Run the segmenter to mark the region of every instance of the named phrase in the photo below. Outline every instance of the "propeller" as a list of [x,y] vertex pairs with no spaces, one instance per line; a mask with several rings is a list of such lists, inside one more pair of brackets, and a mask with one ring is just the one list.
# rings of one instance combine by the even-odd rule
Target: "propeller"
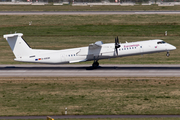
[[118,35],[116,39],[115,37],[115,46],[116,54],[118,57],[118,48],[120,47],[119,42]]

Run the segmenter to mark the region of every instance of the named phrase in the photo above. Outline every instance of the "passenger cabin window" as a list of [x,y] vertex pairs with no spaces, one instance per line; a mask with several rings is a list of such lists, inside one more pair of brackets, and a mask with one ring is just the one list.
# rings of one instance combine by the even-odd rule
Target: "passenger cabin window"
[[162,44],[167,43],[163,41],[159,41],[159,42],[156,43],[158,44]]

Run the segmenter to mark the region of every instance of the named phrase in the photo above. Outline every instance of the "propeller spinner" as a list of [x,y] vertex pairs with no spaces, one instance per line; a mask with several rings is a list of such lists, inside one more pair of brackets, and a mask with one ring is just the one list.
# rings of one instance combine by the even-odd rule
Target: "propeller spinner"
[[118,35],[116,39],[115,37],[115,46],[116,54],[118,57],[118,48],[120,47],[119,42]]

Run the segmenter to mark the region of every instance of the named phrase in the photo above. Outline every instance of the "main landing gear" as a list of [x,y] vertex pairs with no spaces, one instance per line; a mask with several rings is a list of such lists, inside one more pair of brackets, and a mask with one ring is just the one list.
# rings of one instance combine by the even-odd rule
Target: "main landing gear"
[[94,61],[92,65],[93,69],[96,69],[99,65],[98,60],[99,56],[95,57],[94,55]]
[[98,57],[96,60],[94,56],[94,61],[92,65],[92,66],[95,70],[99,65],[98,60]]
[[169,50],[166,55],[168,58],[170,55]]
[[98,67],[99,65],[98,61],[94,61],[94,64],[93,62],[92,66],[94,69]]

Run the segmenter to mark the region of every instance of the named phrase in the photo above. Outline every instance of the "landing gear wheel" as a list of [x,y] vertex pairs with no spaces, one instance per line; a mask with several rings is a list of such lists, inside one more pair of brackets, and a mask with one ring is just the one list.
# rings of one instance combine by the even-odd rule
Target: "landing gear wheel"
[[168,51],[166,55],[168,58],[170,55],[170,53]]
[[92,65],[93,68],[97,68],[99,65],[99,63],[98,62],[94,62]]

